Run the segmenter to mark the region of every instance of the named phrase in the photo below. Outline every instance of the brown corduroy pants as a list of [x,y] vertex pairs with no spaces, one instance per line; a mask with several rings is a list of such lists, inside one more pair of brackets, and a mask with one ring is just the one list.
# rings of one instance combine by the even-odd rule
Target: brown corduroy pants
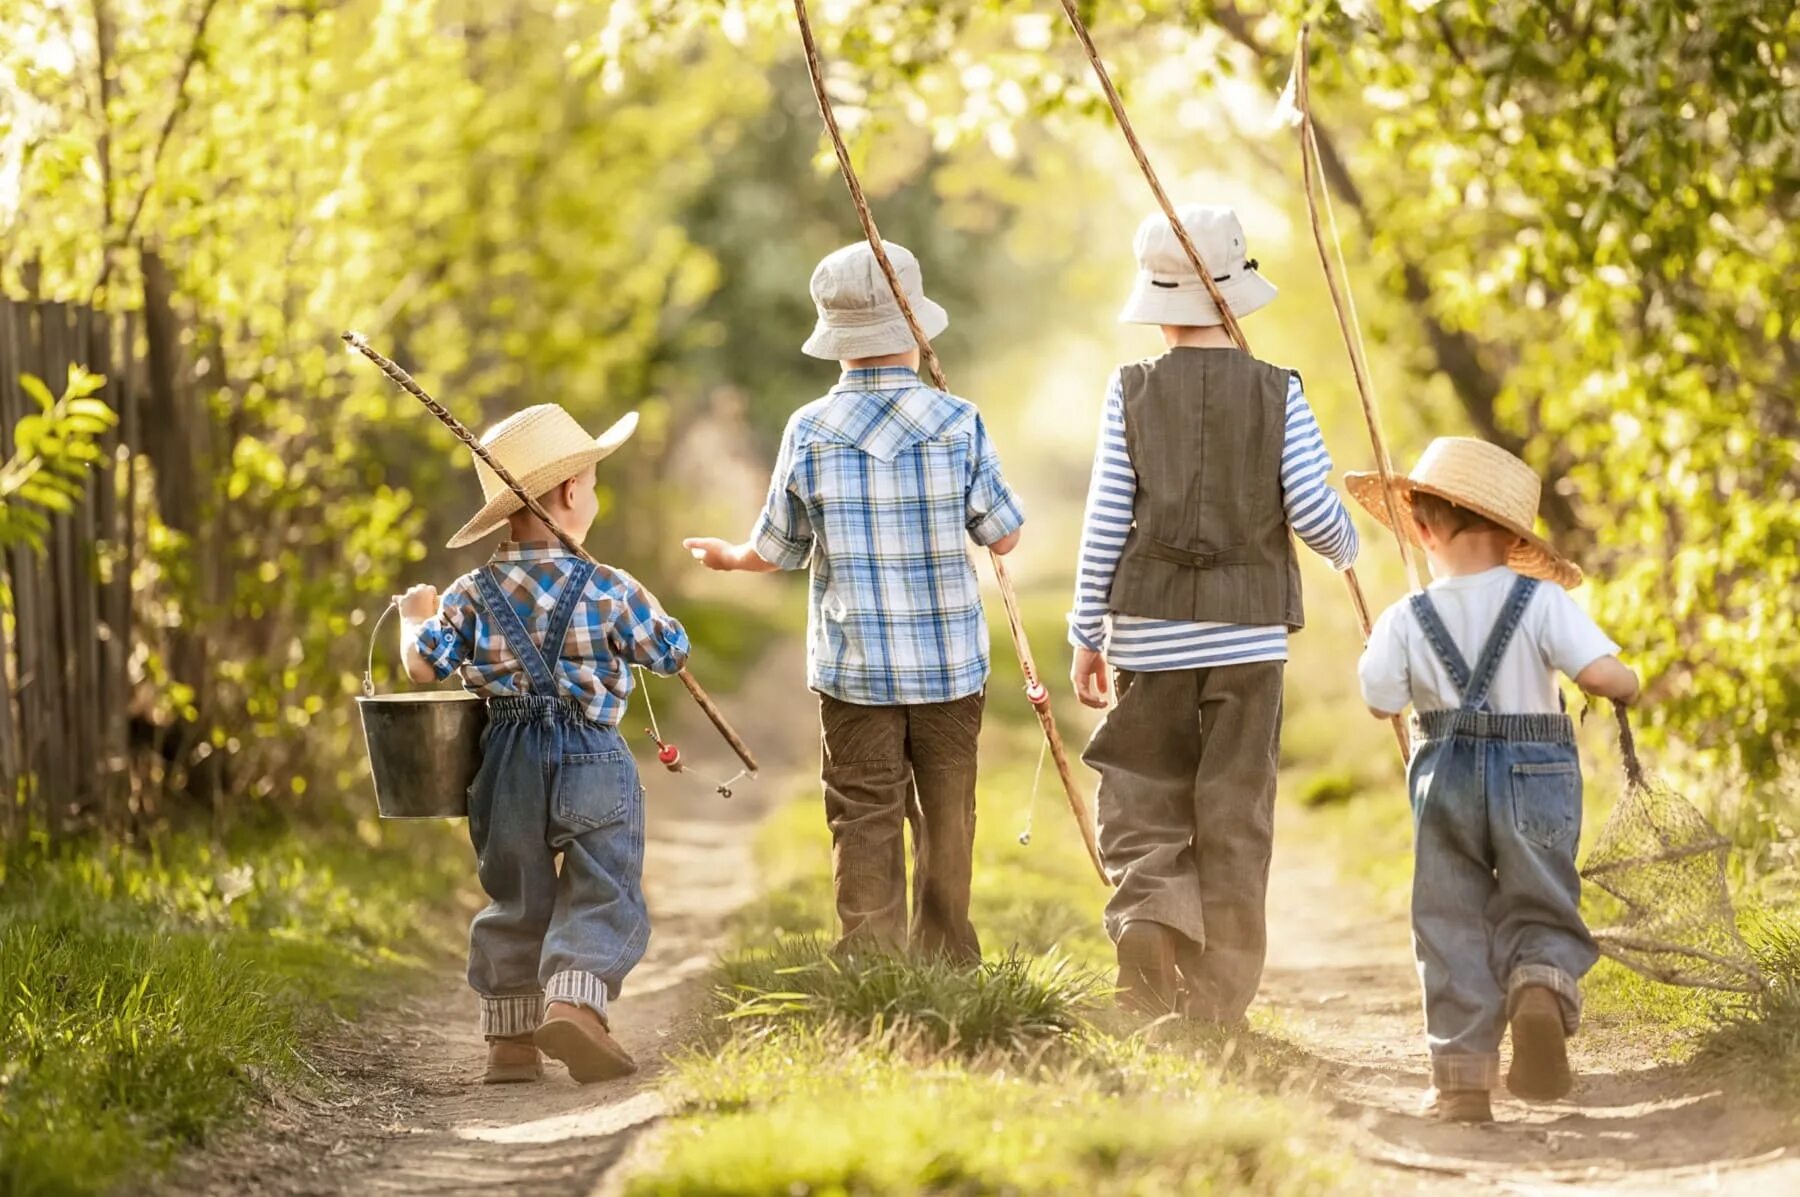
[[1103,864],[1118,886],[1105,908],[1105,927],[1116,942],[1126,922],[1144,920],[1164,924],[1178,933],[1178,962],[1188,994],[1187,1011],[1193,1017],[1230,1023],[1242,1017],[1259,986],[1266,948],[1265,899],[1270,862],[1282,708],[1283,662],[1267,662],[1209,668],[1116,674],[1118,700],[1091,739],[1082,759],[1099,773],[1098,838]]
[[[980,946],[969,916],[978,745],[985,695],[977,694],[946,703],[903,706],[861,706],[821,695],[822,773],[827,821],[832,833],[835,898],[842,931],[841,948],[910,949],[974,964],[980,959]],[[913,900],[909,938],[903,829],[909,823],[913,834]]]

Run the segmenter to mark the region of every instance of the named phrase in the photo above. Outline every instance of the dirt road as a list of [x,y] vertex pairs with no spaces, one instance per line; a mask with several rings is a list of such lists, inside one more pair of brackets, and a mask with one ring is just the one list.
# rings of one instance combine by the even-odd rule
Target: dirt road
[[[724,747],[696,715],[688,719],[680,740],[695,773],[675,779],[650,764],[645,887],[655,927],[646,957],[630,978],[614,1012],[615,1030],[642,1070],[624,1082],[579,1087],[553,1062],[544,1083],[491,1087],[477,1083],[486,1052],[460,962],[448,962],[417,996],[371,1015],[325,1053],[318,1098],[272,1092],[273,1109],[257,1130],[184,1163],[164,1187],[165,1192],[299,1197],[304,1194],[523,1194],[577,1197],[603,1190],[626,1152],[665,1110],[658,1085],[667,1069],[666,1057],[704,994],[704,977],[722,944],[725,918],[754,894],[753,837],[761,814],[816,770],[816,712],[793,697],[805,694],[803,658],[780,650],[730,699],[729,713],[762,759],[762,776],[724,801],[705,782],[736,771]],[[665,721],[680,700],[678,687],[666,683],[654,695]]]
[[1581,1079],[1569,1099],[1550,1105],[1525,1105],[1499,1093],[1494,1126],[1468,1127],[1431,1123],[1416,1115],[1427,1082],[1418,991],[1404,916],[1377,914],[1352,883],[1340,882],[1329,845],[1307,835],[1303,815],[1283,813],[1270,892],[1270,964],[1260,1001],[1280,1012],[1282,1033],[1314,1056],[1324,1074],[1323,1093],[1355,1151],[1384,1172],[1394,1193],[1466,1193],[1471,1186],[1506,1193],[1657,1194],[1800,1194],[1800,1138],[1791,1119],[1730,1098],[1689,1071],[1658,1061],[1658,1047],[1597,1023],[1572,1041],[1572,1057]]

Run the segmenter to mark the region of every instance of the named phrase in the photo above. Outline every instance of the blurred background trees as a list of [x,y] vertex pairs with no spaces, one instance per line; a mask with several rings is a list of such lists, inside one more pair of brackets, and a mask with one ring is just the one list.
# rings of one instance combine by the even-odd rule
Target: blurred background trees
[[[746,524],[785,413],[830,386],[832,369],[801,357],[811,264],[857,231],[821,144],[785,0],[340,0],[0,0],[0,289],[39,341],[50,302],[107,333],[106,385],[83,398],[118,413],[82,486],[119,508],[66,534],[39,596],[104,585],[125,597],[59,625],[58,640],[98,636],[117,646],[107,693],[120,691],[116,798],[74,807],[12,768],[18,814],[55,831],[105,821],[125,830],[203,812],[345,812],[361,768],[351,706],[369,623],[403,580],[446,577],[482,559],[436,549],[474,499],[474,481],[450,438],[337,342],[353,326],[414,372],[473,426],[549,398],[597,426],[634,407],[646,415],[638,441],[606,467],[596,550],[665,589],[704,591],[675,548],[682,532]],[[1341,468],[1366,464],[1366,443],[1301,223],[1294,137],[1275,117],[1300,19],[1315,20],[1315,99],[1397,458],[1408,459],[1432,433],[1472,430],[1517,448],[1552,479],[1546,519],[1592,574],[1595,612],[1653,679],[1649,718],[1712,766],[1776,783],[1799,716],[1800,483],[1795,219],[1800,190],[1800,17],[1775,0],[1577,4],[1356,2],[1300,6],[1143,0],[1082,6],[1173,191],[1237,205],[1285,301],[1247,329],[1259,353],[1304,370]],[[1016,0],[821,0],[814,7],[833,83],[886,234],[913,246],[953,320],[943,344],[953,385],[984,405],[1036,517],[1024,578],[1049,607],[1065,586],[1093,424],[1107,367],[1155,346],[1111,322],[1130,277],[1129,235],[1148,203],[1054,4]],[[32,452],[26,345],[0,339],[0,461]],[[19,635],[46,625],[7,602],[7,731],[44,676],[24,667]],[[1378,602],[1399,593],[1389,546],[1369,535]],[[41,555],[22,542],[4,558],[14,581]],[[33,518],[8,494],[7,527]]]

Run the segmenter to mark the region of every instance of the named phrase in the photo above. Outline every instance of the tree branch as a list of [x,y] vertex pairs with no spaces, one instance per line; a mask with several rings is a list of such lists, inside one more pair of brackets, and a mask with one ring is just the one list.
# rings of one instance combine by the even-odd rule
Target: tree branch
[[[1484,346],[1467,332],[1447,326],[1431,309],[1433,290],[1424,269],[1397,246],[1394,252],[1400,263],[1404,295],[1419,320],[1438,369],[1448,378],[1466,414],[1483,437],[1517,455],[1524,447],[1524,438],[1499,426],[1496,409],[1504,377],[1484,364]],[[1354,180],[1330,130],[1315,114],[1313,123],[1322,169],[1330,188],[1354,210],[1366,229],[1377,227],[1364,195]],[[1218,0],[1213,6],[1213,21],[1235,41],[1278,70],[1287,66],[1287,56],[1277,54],[1254,34],[1249,18],[1230,0]],[[1553,486],[1544,487],[1541,513],[1552,530],[1565,536],[1582,532],[1569,501]]]
[[[202,51],[205,33],[218,0],[203,0],[188,48],[176,77],[175,94],[160,130],[151,158],[145,183],[137,194],[125,223],[103,257],[102,269],[94,288],[96,297],[109,278],[112,262],[111,248],[120,248],[130,243],[150,193],[154,189],[160,162],[174,130],[188,103],[187,83]],[[111,227],[110,194],[110,172],[108,172],[106,225]],[[100,23],[104,0],[95,0],[96,22]],[[102,88],[107,87],[102,73]],[[104,65],[105,50],[101,58]]]

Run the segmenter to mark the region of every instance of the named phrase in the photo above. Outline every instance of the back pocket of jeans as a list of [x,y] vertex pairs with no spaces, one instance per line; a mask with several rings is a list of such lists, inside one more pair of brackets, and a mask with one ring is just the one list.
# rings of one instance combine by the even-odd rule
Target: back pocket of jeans
[[621,748],[604,752],[564,756],[559,766],[555,783],[554,808],[557,816],[565,824],[578,830],[600,828],[620,820],[638,787],[636,765],[629,751]]
[[1572,761],[1513,764],[1511,779],[1514,826],[1520,836],[1541,848],[1556,848],[1567,842],[1579,825],[1580,779],[1578,765]]

